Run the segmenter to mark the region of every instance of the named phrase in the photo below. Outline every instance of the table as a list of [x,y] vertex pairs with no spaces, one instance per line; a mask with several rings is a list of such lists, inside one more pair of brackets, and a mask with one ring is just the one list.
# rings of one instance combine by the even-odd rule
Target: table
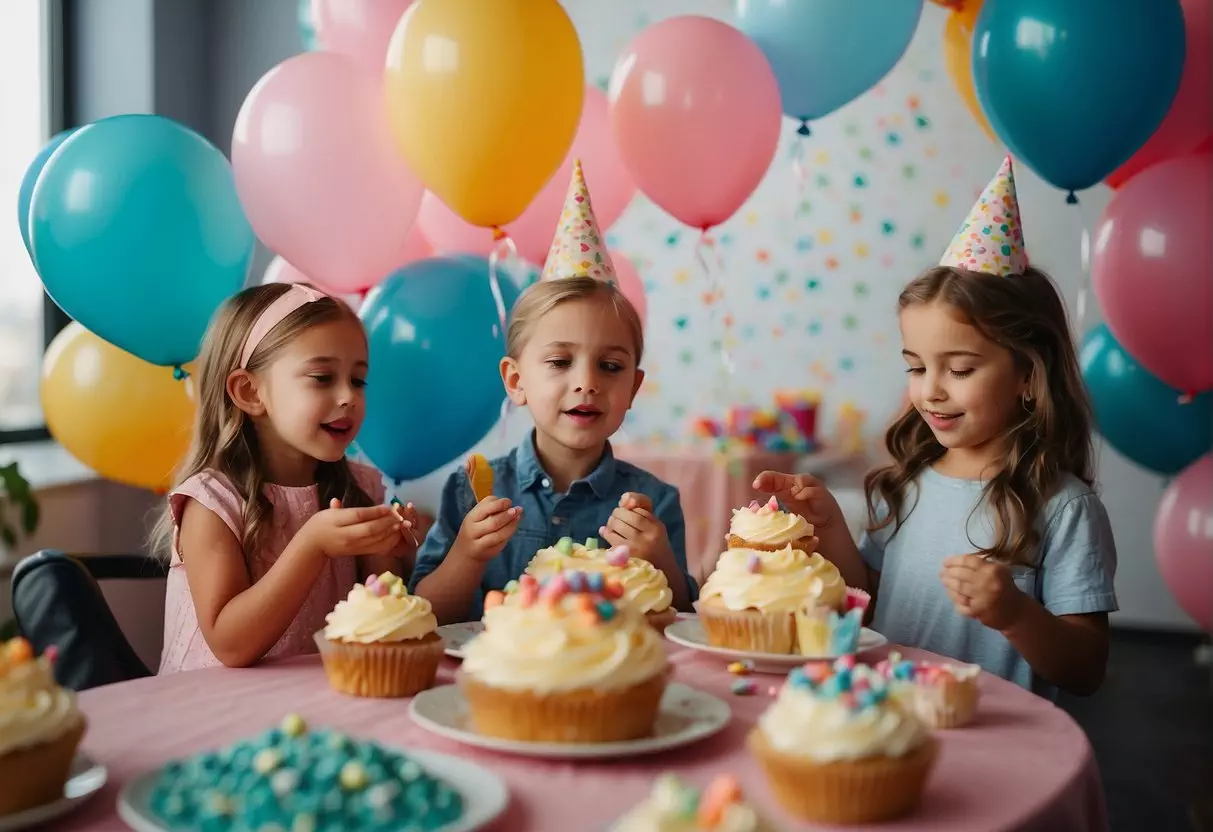
[[[771,699],[765,687],[782,681],[778,676],[755,675],[762,692],[745,698],[728,693],[732,678],[720,660],[670,644],[676,680],[713,693],[731,704],[734,719],[722,733],[695,745],[649,757],[597,763],[536,760],[475,749],[427,733],[409,720],[406,700],[370,700],[345,697],[329,690],[317,657],[302,657],[251,669],[208,669],[133,681],[83,692],[79,700],[91,723],[83,748],[110,768],[110,781],[102,793],[51,828],[62,830],[123,830],[114,805],[122,783],[175,757],[213,748],[276,725],[287,711],[301,713],[310,723],[408,748],[425,748],[472,759],[502,776],[511,790],[510,808],[491,828],[493,832],[591,832],[602,828],[648,793],[655,775],[670,769],[702,786],[721,771],[735,773],[750,799],[767,812],[777,829],[808,829],[779,810],[744,745],[744,738]],[[1059,708],[1001,679],[986,677],[978,720],[964,729],[939,733],[942,752],[917,814],[873,829],[979,832],[983,830],[1099,830],[1107,828],[1102,788],[1090,745],[1080,728]],[[438,682],[449,682],[457,664],[446,659]],[[932,658],[928,653],[902,649],[907,658]],[[864,658],[873,661],[883,657],[881,650]]]

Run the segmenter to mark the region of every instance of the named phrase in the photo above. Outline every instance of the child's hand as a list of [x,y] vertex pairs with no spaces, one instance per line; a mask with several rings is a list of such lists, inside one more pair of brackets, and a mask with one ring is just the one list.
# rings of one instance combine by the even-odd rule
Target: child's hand
[[652,512],[652,502],[646,495],[628,492],[622,496],[619,505],[612,513],[606,524],[598,531],[611,546],[627,545],[632,556],[652,562],[657,554],[667,552],[670,546],[665,526]]
[[327,557],[335,557],[386,554],[398,546],[402,529],[402,520],[392,508],[386,505],[352,508],[342,508],[339,500],[333,499],[329,508],[315,513],[299,531],[315,549]]
[[977,620],[991,629],[1003,632],[1018,621],[1026,596],[1015,586],[1010,570],[1004,565],[975,554],[948,557],[944,562],[940,578],[956,609],[960,614]]
[[406,555],[415,554],[420,544],[418,534],[420,519],[414,504],[410,502],[406,504],[394,499],[390,505],[402,521],[402,530],[404,541],[401,548],[401,552]]
[[846,521],[836,499],[823,483],[810,475],[804,474],[793,475],[765,470],[757,476],[751,487],[760,492],[776,496],[791,511],[803,517],[814,526],[815,533],[836,529],[846,530]]
[[487,497],[475,505],[464,518],[452,549],[456,548],[478,561],[488,561],[500,552],[516,531],[522,511],[521,506],[512,506],[511,501],[505,498]]

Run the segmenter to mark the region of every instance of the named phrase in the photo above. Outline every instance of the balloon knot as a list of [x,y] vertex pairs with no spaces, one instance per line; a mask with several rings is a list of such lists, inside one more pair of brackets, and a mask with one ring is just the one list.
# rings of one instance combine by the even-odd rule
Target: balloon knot
[[492,238],[495,243],[507,239],[509,235],[506,231],[495,225],[492,229]]
[[182,381],[188,378],[190,374],[184,368],[179,365],[175,365],[173,368],[173,378],[178,381]]
[[807,120],[801,120],[800,126],[797,129],[797,133],[802,136],[807,136],[811,135],[811,130]]
[[1073,190],[1068,192],[1066,199],[1066,203],[1070,205],[1077,205],[1079,201],[1077,196]]
[[1195,391],[1185,391],[1178,398],[1178,403],[1181,405],[1188,405],[1192,403],[1196,394]]

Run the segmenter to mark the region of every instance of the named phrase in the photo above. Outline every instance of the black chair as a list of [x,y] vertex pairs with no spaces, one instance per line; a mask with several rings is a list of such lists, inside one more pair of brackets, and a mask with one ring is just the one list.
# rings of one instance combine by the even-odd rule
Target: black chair
[[52,645],[58,652],[54,667],[56,680],[60,685],[78,691],[116,682],[151,676],[153,672],[140,659],[121,630],[101,591],[98,581],[110,579],[163,579],[167,573],[166,564],[145,555],[127,554],[90,555],[75,557],[56,550],[42,550],[21,560],[14,569],[12,580],[12,605],[18,632],[29,641],[38,655]]

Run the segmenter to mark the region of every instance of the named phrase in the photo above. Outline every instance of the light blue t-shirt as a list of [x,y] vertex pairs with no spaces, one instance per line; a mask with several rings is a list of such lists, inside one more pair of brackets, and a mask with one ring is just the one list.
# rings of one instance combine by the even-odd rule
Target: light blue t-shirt
[[[954,555],[972,553],[994,543],[994,513],[982,499],[983,482],[949,477],[927,468],[911,486],[902,510],[904,523],[894,535],[894,523],[862,537],[859,547],[866,564],[880,573],[873,628],[894,642],[980,665],[985,670],[1052,699],[1056,690],[1033,674],[1030,667],[1002,634],[958,613],[939,579],[943,560]],[[1117,556],[1107,512],[1096,494],[1077,478],[1069,475],[1041,511],[1035,525],[1041,536],[1034,566],[1011,567],[1016,586],[1057,616],[1117,611],[1113,582]]]

